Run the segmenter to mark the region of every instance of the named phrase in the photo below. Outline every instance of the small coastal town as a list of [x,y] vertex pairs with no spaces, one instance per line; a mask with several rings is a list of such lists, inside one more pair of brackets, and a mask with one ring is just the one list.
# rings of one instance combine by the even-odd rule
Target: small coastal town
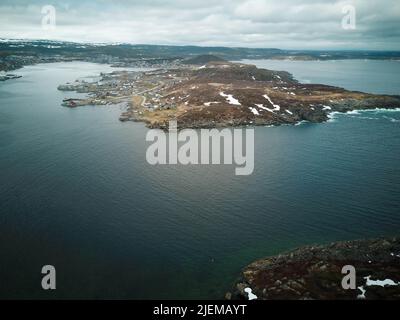
[[[72,108],[85,105],[106,105],[115,104],[123,102],[136,103],[138,96],[143,98],[140,105],[150,110],[164,107],[164,105],[154,105],[145,101],[148,99],[154,103],[159,102],[161,97],[160,93],[161,89],[171,86],[182,80],[178,80],[174,75],[168,74],[168,69],[160,69],[156,71],[139,72],[135,71],[116,71],[106,74],[100,74],[100,80],[96,82],[77,81],[73,83],[69,83],[59,86],[57,90],[64,91],[74,91],[78,93],[87,93],[89,98],[83,99],[67,99],[63,101],[63,106]],[[124,120],[123,115],[120,120]],[[173,106],[167,106],[170,108]]]

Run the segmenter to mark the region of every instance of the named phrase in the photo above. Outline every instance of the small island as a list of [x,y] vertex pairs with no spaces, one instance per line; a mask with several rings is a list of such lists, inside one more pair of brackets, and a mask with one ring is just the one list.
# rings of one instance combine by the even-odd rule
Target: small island
[[101,75],[101,80],[93,83],[79,81],[58,86],[58,90],[88,93],[88,99],[64,99],[63,106],[76,107],[86,105],[100,105],[126,103],[127,109],[121,114],[120,121],[141,121],[146,123],[148,127],[166,129],[170,120],[177,120],[179,128],[207,128],[254,125],[272,125],[295,124],[304,121],[316,123],[327,121],[333,112],[345,112],[380,108],[387,109],[400,108],[400,96],[378,95],[346,90],[342,88],[319,84],[300,84],[289,72],[260,69],[253,65],[228,62],[220,58],[206,55],[184,60],[178,67],[166,68],[143,72],[119,71]]

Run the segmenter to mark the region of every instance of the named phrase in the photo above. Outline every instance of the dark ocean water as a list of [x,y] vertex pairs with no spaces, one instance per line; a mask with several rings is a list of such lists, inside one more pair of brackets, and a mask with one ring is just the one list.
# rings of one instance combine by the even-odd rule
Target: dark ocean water
[[[256,259],[306,244],[398,234],[400,227],[399,201],[400,197],[400,112],[372,111],[349,115],[336,115],[334,121],[324,124],[308,124],[272,128],[256,127],[255,171],[253,175],[236,177],[232,166],[149,166],[145,159],[147,129],[141,123],[120,123],[118,119],[122,106],[67,108],[59,106],[65,94],[56,90],[57,85],[81,77],[96,75],[110,67],[85,63],[34,65],[18,71],[24,78],[0,83],[0,298],[221,298],[239,274],[241,268]],[[397,68],[389,86],[386,81],[389,75],[378,75],[374,86],[365,85],[364,91],[400,93],[400,62],[389,68],[391,73]],[[45,293],[41,288],[41,267],[48,263],[57,268],[57,291]],[[305,63],[297,75],[317,82],[336,83],[336,73],[316,75]],[[354,72],[347,73],[343,86],[363,87]],[[365,62],[363,68],[368,75],[376,69],[375,62]],[[331,70],[340,68],[340,62],[332,62]]]

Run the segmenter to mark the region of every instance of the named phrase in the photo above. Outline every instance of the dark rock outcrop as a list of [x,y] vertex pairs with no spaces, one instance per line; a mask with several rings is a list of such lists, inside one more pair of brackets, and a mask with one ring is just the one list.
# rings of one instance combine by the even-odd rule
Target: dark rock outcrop
[[[251,288],[253,293],[261,300],[296,299],[321,299],[325,300],[338,299],[400,299],[400,238],[381,239],[340,242],[324,246],[308,246],[277,256],[267,258],[254,262],[245,268],[229,297],[233,299],[247,299],[247,294],[244,289]],[[342,268],[347,265],[355,266],[357,289],[344,290],[342,286],[342,279],[347,275],[342,273]]]

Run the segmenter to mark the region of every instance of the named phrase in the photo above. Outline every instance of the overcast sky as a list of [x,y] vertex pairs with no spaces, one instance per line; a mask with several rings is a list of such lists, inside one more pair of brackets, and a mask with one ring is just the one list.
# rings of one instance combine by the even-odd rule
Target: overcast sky
[[[0,38],[51,39],[84,42],[119,42],[149,44],[160,44],[216,46],[232,46],[295,49],[365,49],[400,50],[400,0],[353,0],[347,1],[325,0],[143,0],[113,0],[62,0],[33,1],[23,0],[0,0]],[[42,9],[43,5],[53,5],[56,10],[56,28],[52,30],[43,30],[42,25]],[[348,3],[356,8],[356,30],[347,30],[342,28],[343,8]]]

